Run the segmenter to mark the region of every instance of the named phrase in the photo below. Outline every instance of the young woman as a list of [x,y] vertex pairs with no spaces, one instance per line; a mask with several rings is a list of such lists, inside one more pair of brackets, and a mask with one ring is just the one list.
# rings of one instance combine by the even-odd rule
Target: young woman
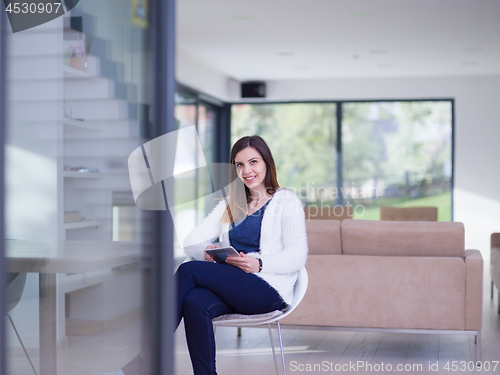
[[[216,374],[215,363],[215,340],[211,320],[220,315],[232,313],[258,314],[285,309],[293,300],[293,288],[297,278],[297,272],[306,264],[307,246],[304,212],[301,202],[291,191],[280,188],[277,180],[275,164],[270,149],[260,136],[246,136],[235,142],[230,155],[230,181],[240,178],[244,185],[231,183],[228,198],[220,202],[213,210],[187,237],[184,244],[186,254],[197,261],[183,263],[176,272],[178,291],[177,324],[183,317],[188,347],[195,375]],[[241,257],[226,258],[226,264],[215,263],[204,250],[219,247],[211,243],[222,235],[220,246],[227,247],[231,245],[240,252]]]

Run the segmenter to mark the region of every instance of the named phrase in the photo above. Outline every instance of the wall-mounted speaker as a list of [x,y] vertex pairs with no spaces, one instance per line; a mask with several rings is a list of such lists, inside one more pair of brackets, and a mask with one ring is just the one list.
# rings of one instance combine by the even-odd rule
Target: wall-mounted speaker
[[266,95],[266,86],[264,82],[245,82],[241,84],[241,97],[244,98],[264,98]]

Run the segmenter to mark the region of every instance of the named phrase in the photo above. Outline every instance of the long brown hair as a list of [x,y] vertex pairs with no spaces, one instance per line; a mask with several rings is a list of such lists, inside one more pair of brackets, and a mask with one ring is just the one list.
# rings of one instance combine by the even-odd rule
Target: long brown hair
[[263,138],[257,135],[241,137],[233,146],[230,153],[229,190],[228,206],[221,220],[224,224],[228,222],[232,224],[236,220],[246,216],[247,212],[247,208],[246,204],[250,202],[250,191],[246,185],[241,190],[241,184],[230,183],[239,178],[236,168],[235,162],[235,158],[238,153],[247,147],[251,147],[257,150],[263,159],[266,165],[266,175],[264,179],[264,183],[268,194],[273,195],[280,186],[278,185],[275,163],[271,151]]

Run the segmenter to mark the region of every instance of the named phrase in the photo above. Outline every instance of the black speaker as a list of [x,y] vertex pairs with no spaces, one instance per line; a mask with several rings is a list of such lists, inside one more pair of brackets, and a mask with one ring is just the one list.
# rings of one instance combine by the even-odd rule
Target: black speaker
[[241,84],[241,97],[244,98],[264,98],[266,95],[266,86],[264,82],[246,82]]

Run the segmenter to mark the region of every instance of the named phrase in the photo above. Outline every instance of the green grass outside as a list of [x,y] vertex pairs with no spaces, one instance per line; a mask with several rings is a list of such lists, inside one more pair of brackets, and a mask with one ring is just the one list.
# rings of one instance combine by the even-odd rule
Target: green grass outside
[[373,206],[365,209],[364,215],[354,215],[354,219],[373,220],[380,220],[379,207],[383,205],[398,207],[416,207],[431,206],[438,207],[438,221],[451,221],[451,191],[437,195],[415,199],[402,202],[389,204],[388,202],[383,202],[380,198],[379,202],[379,206]]

